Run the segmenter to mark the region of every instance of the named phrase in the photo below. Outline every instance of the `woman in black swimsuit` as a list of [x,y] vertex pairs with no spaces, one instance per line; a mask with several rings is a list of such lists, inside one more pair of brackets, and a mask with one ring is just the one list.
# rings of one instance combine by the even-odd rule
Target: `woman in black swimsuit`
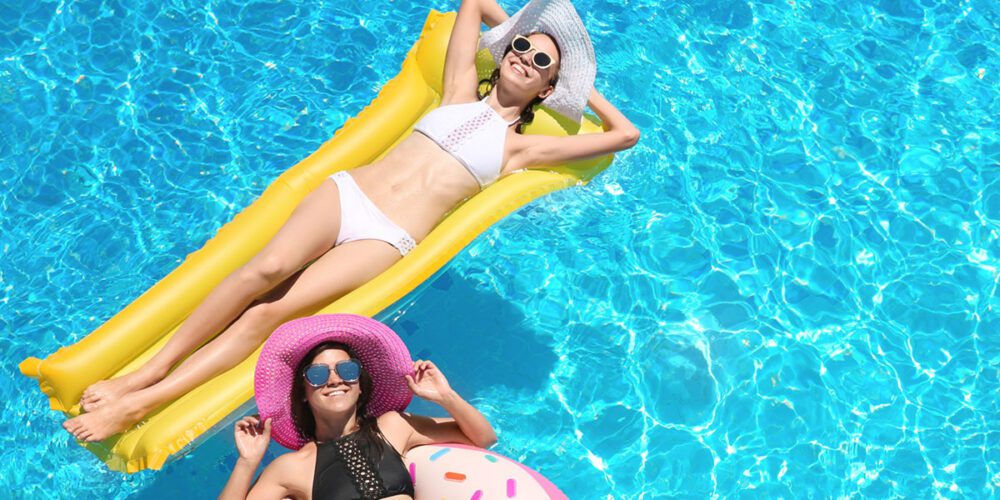
[[[262,417],[245,417],[235,424],[235,440],[240,456],[220,498],[413,499],[413,484],[401,456],[415,446],[444,442],[463,443],[486,448],[496,442],[496,433],[484,416],[455,392],[437,367],[430,361],[417,361],[405,368],[406,374],[393,373],[393,358],[410,360],[406,349],[379,349],[378,343],[402,347],[402,343],[388,327],[371,319],[350,315],[329,315],[298,319],[279,328],[265,346],[255,374],[255,394]],[[401,412],[412,394],[443,406],[453,418],[430,418]],[[266,467],[255,484],[250,484],[273,435],[279,443],[299,450],[279,456]],[[267,393],[282,386],[281,378],[288,378],[292,390],[269,398]],[[288,369],[274,366],[280,358]],[[406,391],[405,399],[399,399],[400,388]],[[397,408],[379,414],[386,407]]]

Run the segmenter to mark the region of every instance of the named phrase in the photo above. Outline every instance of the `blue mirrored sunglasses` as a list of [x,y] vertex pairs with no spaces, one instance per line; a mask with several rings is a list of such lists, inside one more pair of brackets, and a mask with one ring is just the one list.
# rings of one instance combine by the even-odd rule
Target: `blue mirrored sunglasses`
[[303,374],[307,382],[313,387],[321,387],[327,384],[332,369],[346,383],[351,383],[359,381],[361,370],[361,362],[355,359],[350,359],[337,362],[334,366],[318,363],[309,365],[304,369]]

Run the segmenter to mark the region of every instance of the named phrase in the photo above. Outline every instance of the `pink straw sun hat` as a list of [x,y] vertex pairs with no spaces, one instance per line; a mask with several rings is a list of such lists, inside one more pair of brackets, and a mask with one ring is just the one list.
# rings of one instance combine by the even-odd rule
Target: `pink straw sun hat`
[[390,411],[403,411],[413,397],[404,376],[412,372],[412,360],[406,346],[394,331],[380,322],[370,318],[351,314],[330,314],[300,318],[284,323],[266,341],[256,365],[254,380],[255,399],[262,420],[272,418],[272,437],[280,444],[291,449],[299,449],[309,441],[297,428],[291,412],[291,396],[293,383],[303,375],[295,372],[304,357],[315,345],[329,341],[342,343],[349,346],[373,380],[373,389],[367,410],[370,415],[377,416]]

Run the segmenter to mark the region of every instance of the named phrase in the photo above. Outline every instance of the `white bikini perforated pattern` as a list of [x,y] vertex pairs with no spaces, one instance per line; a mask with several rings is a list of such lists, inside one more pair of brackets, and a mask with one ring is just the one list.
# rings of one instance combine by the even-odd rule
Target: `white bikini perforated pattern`
[[415,240],[407,234],[401,237],[393,246],[399,251],[402,256],[406,256],[410,252],[414,250],[416,246]]
[[441,147],[453,153],[482,127],[488,123],[493,116],[495,116],[495,112],[487,106],[484,110],[466,121],[451,131],[441,143]]

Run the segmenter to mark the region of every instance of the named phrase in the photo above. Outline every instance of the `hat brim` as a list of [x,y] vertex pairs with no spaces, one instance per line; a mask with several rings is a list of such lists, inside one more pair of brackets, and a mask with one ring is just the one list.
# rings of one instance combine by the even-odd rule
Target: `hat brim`
[[254,384],[255,398],[262,421],[271,417],[271,437],[281,445],[291,449],[299,449],[309,441],[296,426],[291,411],[291,394],[293,385],[298,377],[296,370],[306,354],[318,344],[331,341],[348,345],[374,381],[372,393],[366,412],[376,417],[386,412],[404,410],[413,397],[404,377],[412,371],[412,360],[406,346],[391,328],[371,318],[350,314],[328,314],[295,319],[280,326],[265,343],[255,369]]

